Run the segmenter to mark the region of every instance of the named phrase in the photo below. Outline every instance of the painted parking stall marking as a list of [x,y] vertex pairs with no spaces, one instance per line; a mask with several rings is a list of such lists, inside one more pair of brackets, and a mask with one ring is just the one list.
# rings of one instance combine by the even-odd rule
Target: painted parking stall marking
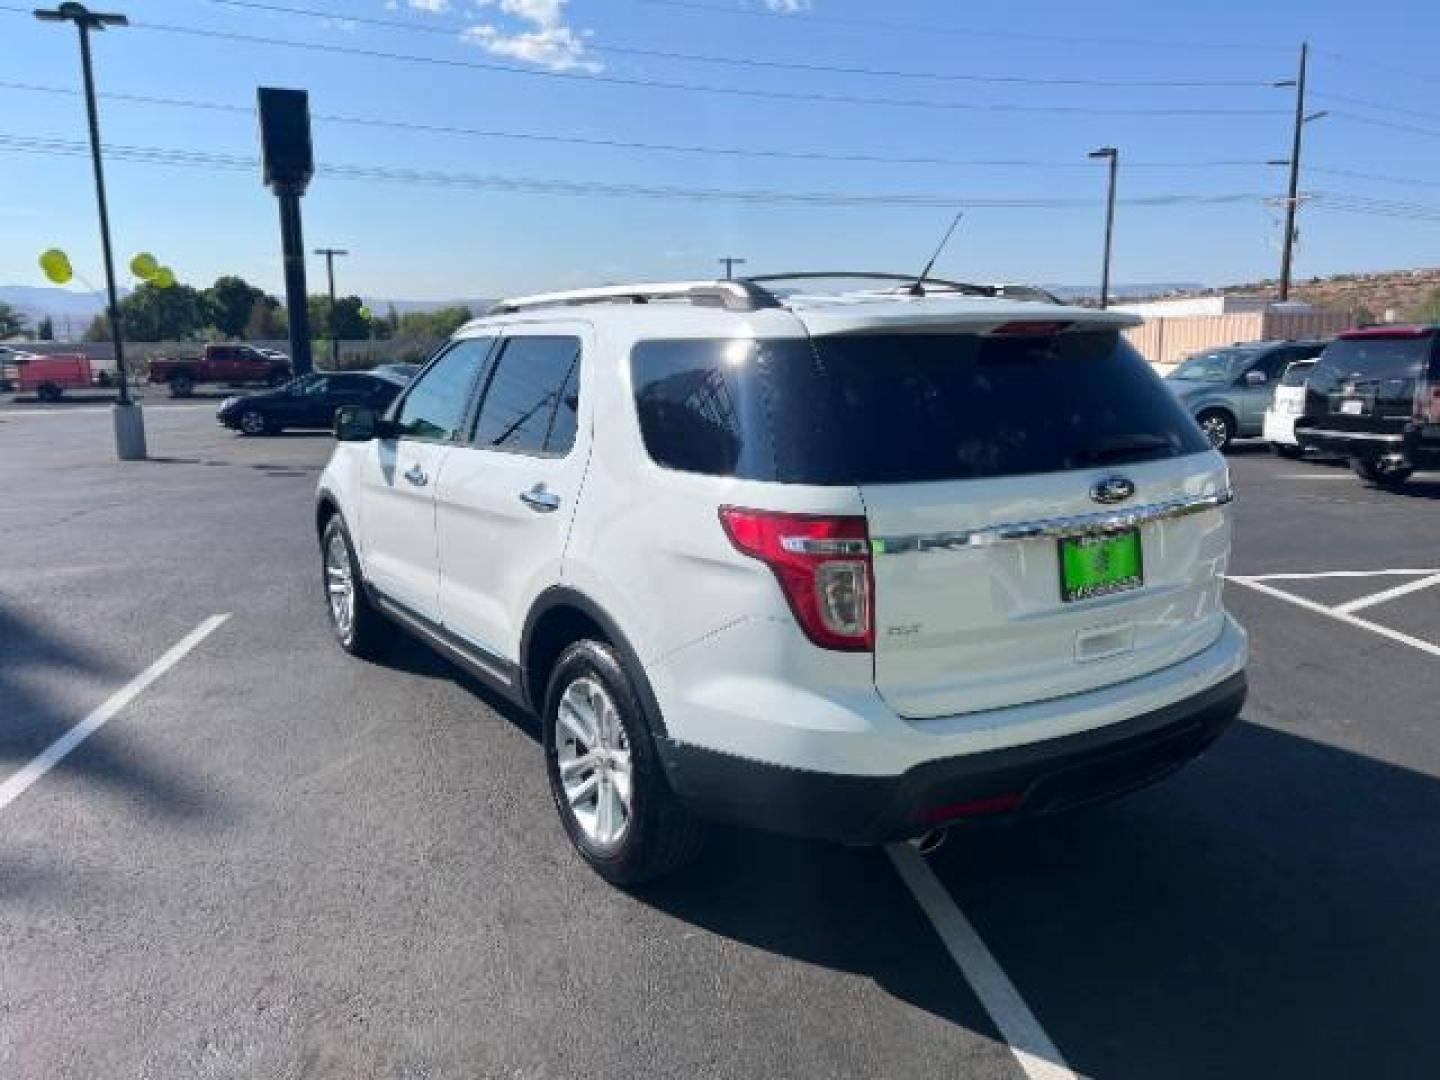
[[[1230,575],[1228,580],[1260,593],[1357,628],[1366,630],[1440,659],[1440,642],[1431,642],[1359,616],[1354,612],[1372,609],[1389,602],[1440,586],[1440,569],[1385,569],[1366,571],[1347,570],[1253,575]],[[1409,580],[1336,605],[1327,605],[1291,592],[1276,583],[1311,581],[1342,578],[1387,580],[1405,577]]]
[[1070,1069],[1015,987],[964,914],[920,854],[910,844],[892,844],[885,847],[888,856],[941,939],[945,947],[1000,1032],[1028,1080],[1076,1080],[1077,1074]]
[[6,808],[76,748],[129,704],[229,619],[230,613],[210,615],[154,662],[18,771],[0,784],[0,811]]

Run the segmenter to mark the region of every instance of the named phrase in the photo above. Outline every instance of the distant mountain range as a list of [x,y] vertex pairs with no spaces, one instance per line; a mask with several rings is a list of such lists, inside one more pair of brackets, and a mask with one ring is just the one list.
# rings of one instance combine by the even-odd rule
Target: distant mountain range
[[[1111,297],[1121,299],[1137,299],[1176,294],[1186,294],[1205,291],[1206,286],[1192,282],[1160,282],[1154,283],[1111,285],[1110,290]],[[1099,298],[1099,285],[1090,286],[1052,285],[1041,286],[1061,299],[1069,301]]]

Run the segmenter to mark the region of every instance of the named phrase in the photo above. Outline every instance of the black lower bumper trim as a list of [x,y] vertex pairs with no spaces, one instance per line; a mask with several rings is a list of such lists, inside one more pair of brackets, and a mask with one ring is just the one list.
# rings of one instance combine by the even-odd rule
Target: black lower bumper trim
[[[758,762],[665,739],[656,740],[670,783],[678,797],[702,817],[788,834],[864,844],[907,838],[960,821],[972,822],[1014,820],[1067,810],[1136,790],[1168,776],[1206,749],[1239,714],[1246,695],[1245,675],[1241,672],[1193,697],[1131,719],[1073,735],[1010,748],[936,760],[891,777],[818,773]],[[970,816],[979,807],[986,813]]]

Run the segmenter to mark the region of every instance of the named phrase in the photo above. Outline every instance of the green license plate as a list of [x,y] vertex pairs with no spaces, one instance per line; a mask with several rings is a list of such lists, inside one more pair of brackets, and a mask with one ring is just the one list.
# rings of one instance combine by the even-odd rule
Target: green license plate
[[1062,601],[1070,602],[1104,596],[1139,588],[1143,583],[1142,553],[1139,530],[1131,529],[1102,535],[1066,538],[1059,540]]

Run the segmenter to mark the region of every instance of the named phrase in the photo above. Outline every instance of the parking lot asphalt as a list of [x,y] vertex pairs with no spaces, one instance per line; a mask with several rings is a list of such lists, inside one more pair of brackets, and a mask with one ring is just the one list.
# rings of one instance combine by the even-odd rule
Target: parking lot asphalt
[[[1062,1063],[1017,1059],[993,1016],[994,994],[973,987],[885,854],[725,831],[689,874],[632,893],[606,887],[571,855],[548,798],[533,725],[419,645],[400,642],[377,664],[350,660],[331,643],[319,592],[310,500],[330,442],[323,434],[246,440],[214,426],[211,403],[156,402],[147,415],[152,461],[115,464],[104,410],[0,408],[0,785],[212,615],[229,616],[91,737],[0,809],[0,1077],[1026,1076]],[[1334,615],[1334,609],[1416,580],[1440,568],[1440,476],[1419,475],[1403,495],[1363,489],[1345,469],[1240,449],[1230,459],[1239,500],[1229,605],[1252,633],[1252,694],[1243,722],[1200,761],[1161,786],[1085,813],[1020,830],[955,834],[928,864],[1071,1071],[1093,1077],[1416,1076],[1440,1056],[1432,990],[1439,963],[1440,653],[1440,585],[1355,610],[1357,619],[1401,633],[1410,644]]]

